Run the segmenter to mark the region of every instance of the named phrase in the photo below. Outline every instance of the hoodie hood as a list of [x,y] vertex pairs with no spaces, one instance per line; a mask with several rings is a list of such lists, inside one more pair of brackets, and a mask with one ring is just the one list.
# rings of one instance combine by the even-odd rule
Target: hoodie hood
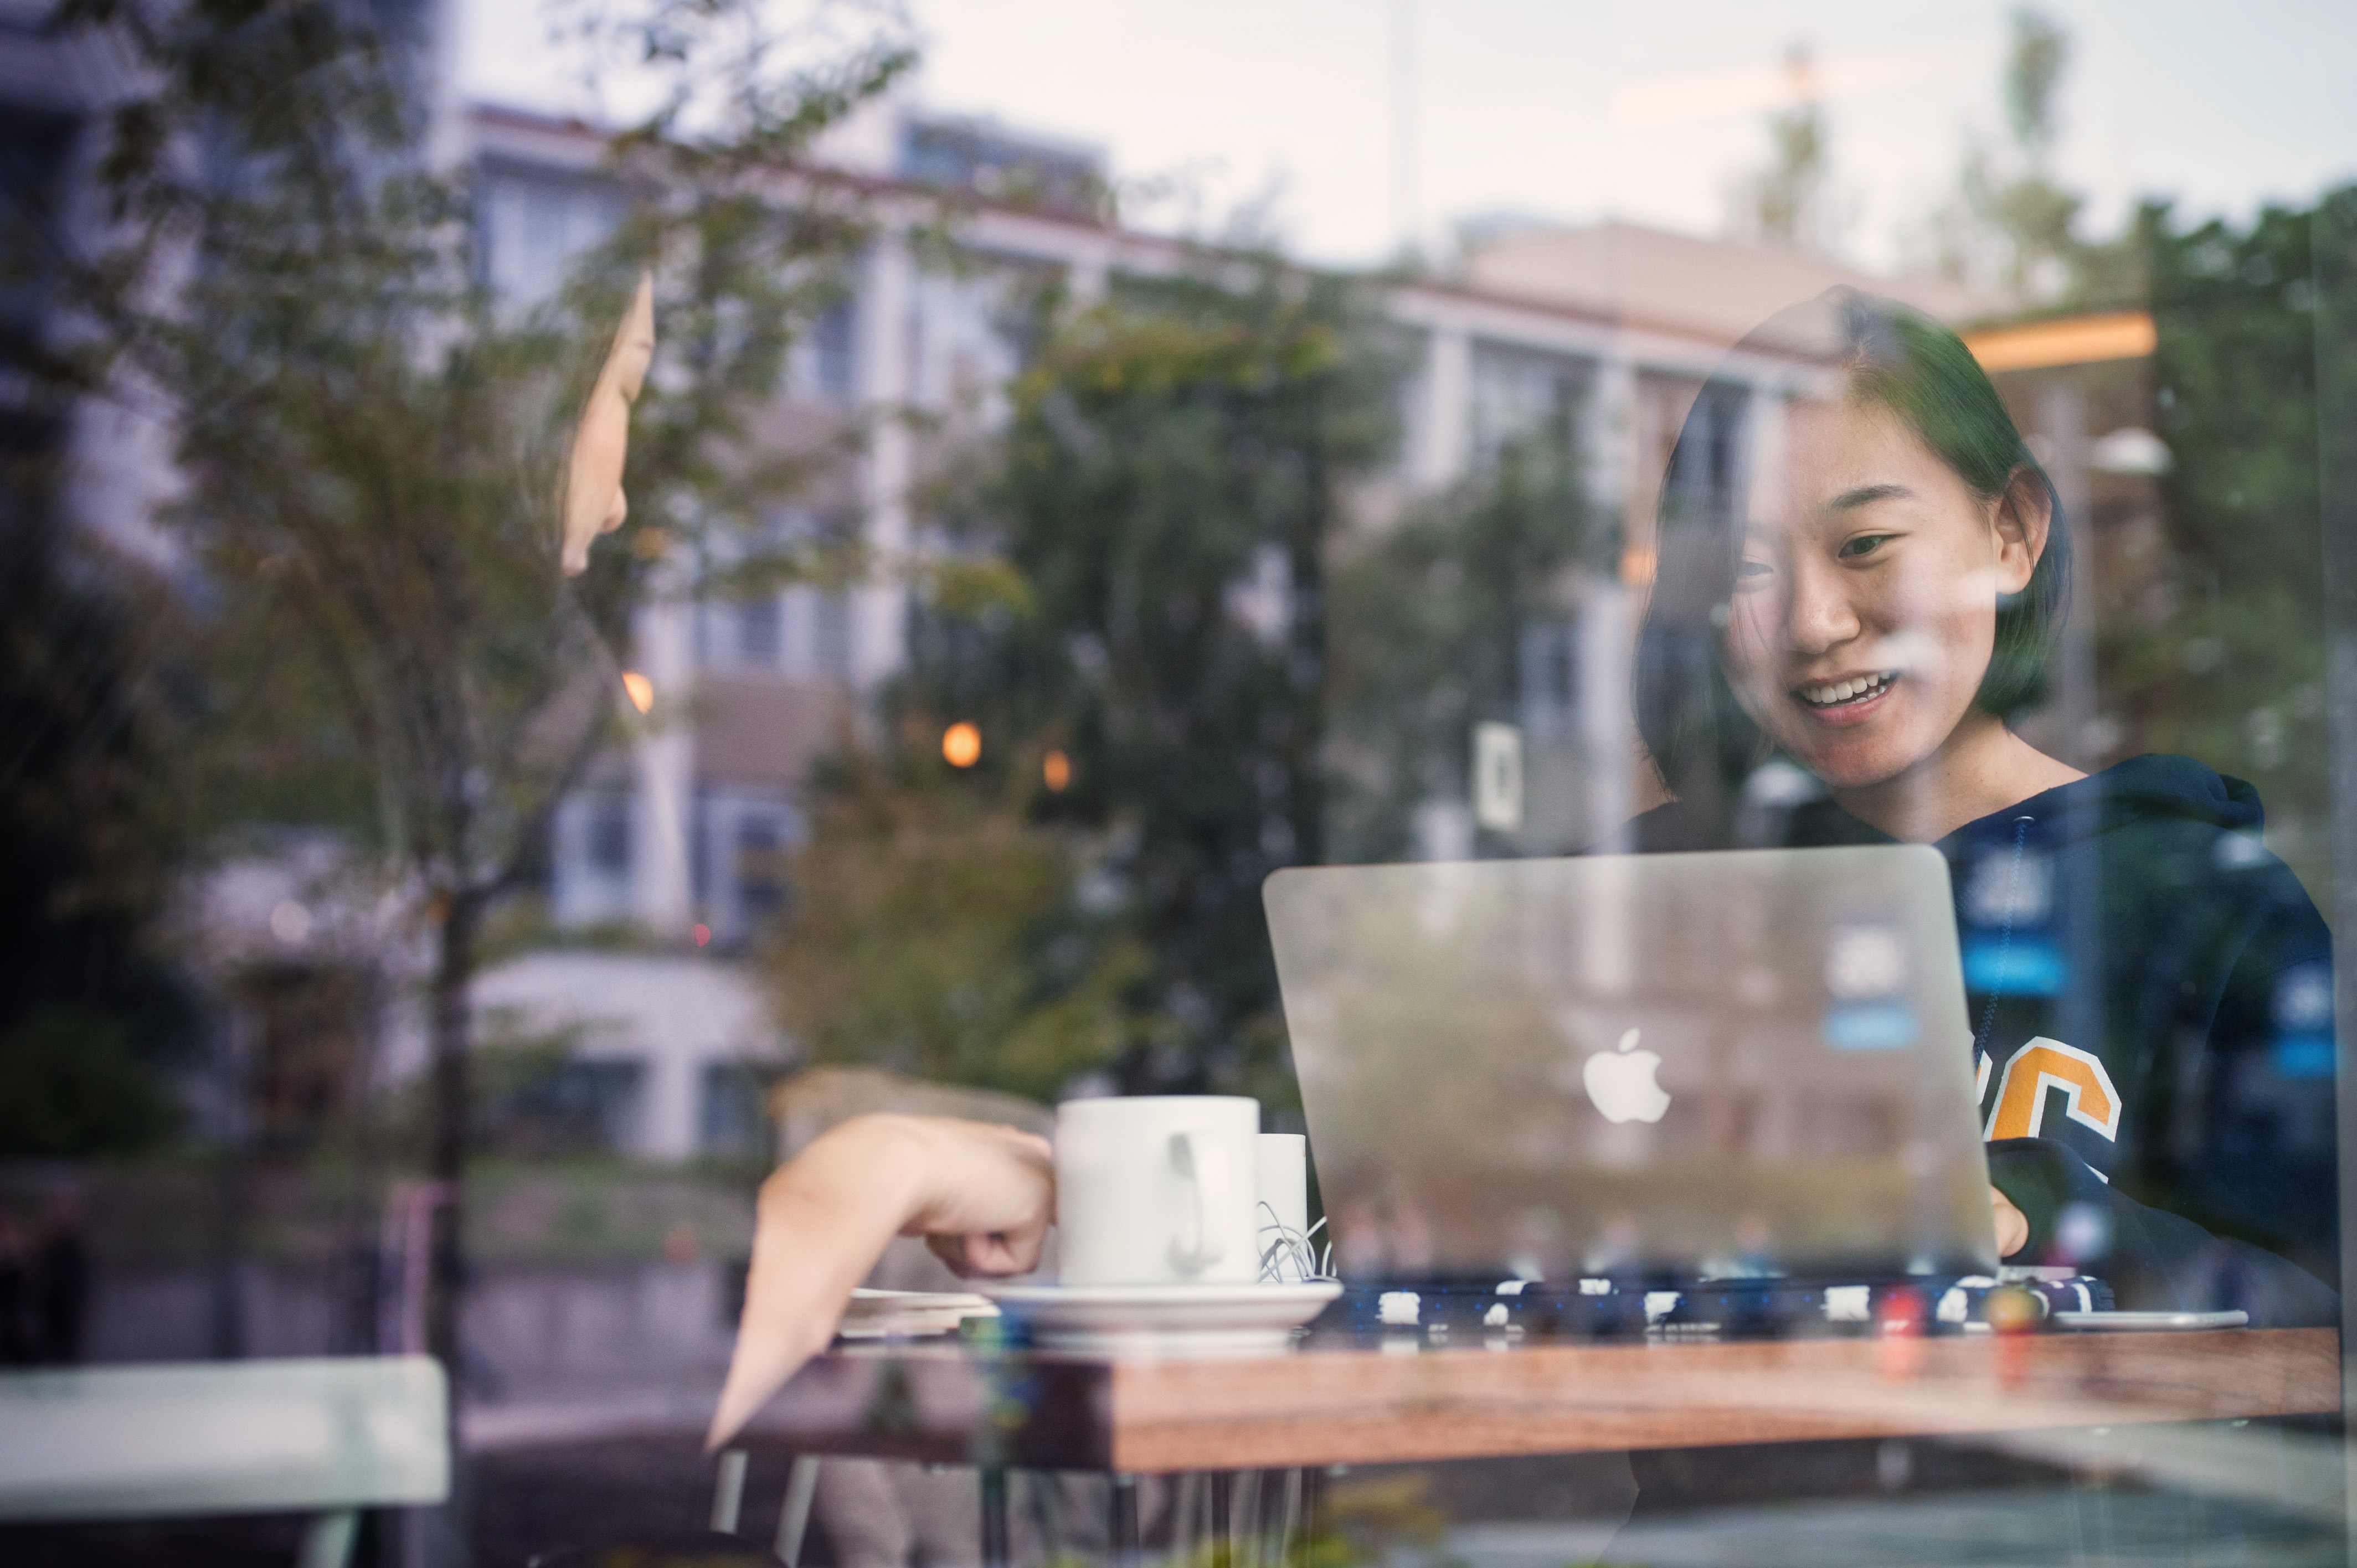
[[[1966,847],[2013,838],[2019,822],[2029,818],[2035,841],[2050,851],[2122,831],[2170,824],[2183,830],[2239,832],[2255,839],[2264,827],[2265,813],[2255,788],[2185,757],[2146,754],[2034,796],[1956,828],[1936,844],[1953,859]],[[1891,836],[1847,813],[1815,786],[1812,794],[1759,820],[1740,821],[1734,843],[1744,847],[1891,843]],[[1688,842],[1644,843],[1645,848],[1701,848],[1727,846],[1687,827]],[[1675,802],[1641,820],[1641,827],[1677,825],[1682,808]]]
[[2239,832],[2257,832],[2267,825],[2267,811],[2258,803],[2258,789],[2186,757],[2136,757],[2026,800],[2005,814],[2082,818],[2092,800],[2100,829],[2106,830],[2160,818]]
[[2147,754],[2040,794],[1957,829],[1943,843],[1980,837],[2026,817],[2032,819],[2043,842],[2055,847],[2129,827],[2170,822],[2256,835],[2264,827],[2264,810],[2255,788],[2244,781],[2222,776],[2191,757]]

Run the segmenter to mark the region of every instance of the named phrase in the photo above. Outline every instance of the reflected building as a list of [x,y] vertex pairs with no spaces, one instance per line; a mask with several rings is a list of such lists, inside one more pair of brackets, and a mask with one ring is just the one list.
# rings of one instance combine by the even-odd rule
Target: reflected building
[[168,567],[173,554],[149,514],[169,493],[169,433],[160,423],[113,399],[65,400],[36,372],[40,357],[61,346],[55,336],[61,257],[89,246],[103,232],[95,179],[98,124],[123,91],[119,67],[86,41],[53,36],[44,27],[50,6],[38,0],[0,0],[0,514],[13,529],[73,528],[142,562]]
[[[766,539],[714,543],[772,547],[799,540],[864,543],[889,560],[909,552],[914,526],[907,495],[921,463],[918,436],[892,413],[915,411],[944,424],[939,442],[996,416],[1001,388],[1022,364],[1021,296],[1026,288],[1075,263],[1075,237],[1097,241],[1103,231],[1079,220],[1102,183],[1098,159],[1086,150],[894,111],[847,124],[829,145],[845,174],[883,180],[886,213],[896,188],[909,199],[856,264],[848,291],[794,347],[780,397],[756,420],[756,438],[774,449],[828,455],[796,503],[765,520]],[[609,755],[558,814],[550,848],[550,909],[562,928],[630,925],[662,940],[737,947],[783,906],[785,860],[804,831],[794,796],[815,757],[843,738],[859,699],[899,669],[909,611],[904,588],[888,585],[793,585],[753,596],[668,601],[648,607],[637,630],[637,660],[662,702],[694,708],[693,725],[658,728],[628,755]],[[609,233],[620,203],[597,176],[603,145],[589,126],[479,107],[466,117],[479,177],[484,280],[505,299],[526,306],[554,291],[572,260]],[[942,187],[1009,206],[983,209],[964,235],[970,261],[953,272],[920,266],[904,231],[925,218],[922,192]]]
[[[1653,799],[1637,759],[1627,698],[1634,599],[1650,581],[1652,505],[1675,435],[1710,377],[1726,482],[1752,470],[1740,455],[1770,440],[1785,387],[1805,367],[1763,356],[1722,365],[1727,346],[1770,311],[1841,283],[1896,295],[1950,322],[1992,316],[2003,303],[1944,281],[1878,279],[1792,250],[1698,239],[1618,223],[1577,230],[1519,230],[1474,245],[1454,274],[1385,284],[1383,303],[1406,352],[1397,462],[1363,494],[1355,527],[1372,530],[1482,469],[1512,443],[1539,441],[1577,464],[1598,517],[1619,524],[1625,545],[1616,570],[1572,572],[1555,593],[1559,613],[1524,627],[1516,655],[1523,781],[1521,823],[1487,843],[1507,853],[1558,853],[1600,843]],[[1034,291],[1050,282],[1085,301],[1119,273],[1155,275],[1189,264],[1181,243],[1103,221],[1106,167],[1097,151],[982,122],[936,118],[901,97],[875,105],[834,133],[820,152],[846,176],[873,183],[881,229],[854,266],[846,298],[801,343],[763,438],[811,451],[855,424],[866,435],[775,528],[854,533],[886,558],[924,542],[909,496],[932,456],[1002,416],[1004,382],[1027,361]],[[640,630],[641,659],[660,691],[691,688],[698,716],[692,730],[643,740],[634,759],[615,757],[563,811],[553,846],[552,908],[562,925],[627,921],[673,941],[699,924],[724,948],[750,935],[779,897],[774,866],[803,832],[794,795],[810,765],[902,664],[912,609],[906,586],[876,583],[838,592],[801,585],[757,600],[655,607]],[[615,205],[595,178],[600,146],[593,128],[479,106],[466,120],[481,176],[487,281],[522,302],[554,287],[568,257],[604,235]],[[1439,798],[1418,813],[1420,852],[1448,859],[1477,844],[1469,802]],[[927,263],[909,237],[952,195],[954,267]],[[647,808],[656,797],[693,802],[673,824]],[[1247,614],[1265,585],[1244,583],[1231,600]]]
[[[1437,796],[1415,813],[1419,854],[1559,853],[1602,843],[1655,799],[1629,714],[1630,644],[1652,570],[1652,517],[1673,444],[1698,398],[1708,397],[1710,482],[1738,488],[1771,470],[1784,398],[1810,371],[1800,359],[1727,355],[1727,346],[1773,309],[1841,283],[1896,295],[1953,324],[2001,317],[2006,304],[1944,281],[1876,279],[1797,251],[1612,225],[1492,231],[1447,273],[1383,282],[1381,299],[1405,352],[1397,460],[1358,497],[1361,537],[1534,440],[1569,459],[1621,548],[1616,564],[1569,570],[1513,650],[1521,788],[1512,825],[1475,827],[1471,801]],[[924,549],[926,526],[912,499],[934,457],[1004,417],[1004,387],[1031,352],[1029,302],[1046,283],[1087,300],[1120,274],[1155,274],[1189,264],[1187,246],[1105,221],[1107,169],[1097,150],[983,122],[944,118],[898,96],[874,105],[829,134],[822,158],[873,193],[879,231],[854,264],[845,294],[796,344],[780,393],[756,423],[765,445],[828,456],[802,496],[761,522],[767,539],[857,540],[886,559]],[[624,930],[741,990],[727,962],[786,903],[786,863],[805,832],[798,795],[814,760],[863,722],[868,698],[903,665],[912,624],[909,587],[882,580],[834,587],[803,584],[746,598],[673,596],[642,611],[634,660],[669,711],[691,714],[601,758],[552,823],[544,892],[553,923],[574,933]],[[515,307],[541,301],[622,216],[595,127],[481,104],[447,113],[438,141],[474,174],[482,282]],[[0,407],[9,450],[45,445],[64,458],[57,498],[77,523],[169,564],[145,516],[170,481],[163,433],[105,406],[42,409],[26,395]],[[72,217],[86,196],[84,124],[104,98],[103,80],[27,30],[0,37],[0,124],[12,197]],[[1999,379],[2070,487],[2072,454],[2126,555],[2158,515],[2126,440],[2154,423],[2147,408],[2105,390],[2076,405],[2053,389],[2051,345]],[[651,1041],[637,1050],[642,1083],[703,1070],[703,1047]],[[39,268],[11,266],[0,314],[29,330],[43,319]],[[2090,699],[2061,718],[2084,744],[2055,749],[2092,763],[2105,732]],[[952,267],[913,234],[940,217],[942,192],[952,196]],[[1244,616],[1289,589],[1278,581],[1241,583],[1230,602]],[[617,1135],[623,1147],[678,1147],[669,1133]],[[597,1114],[616,1128],[651,1125],[627,1107]],[[593,1099],[632,1098],[608,1082]]]

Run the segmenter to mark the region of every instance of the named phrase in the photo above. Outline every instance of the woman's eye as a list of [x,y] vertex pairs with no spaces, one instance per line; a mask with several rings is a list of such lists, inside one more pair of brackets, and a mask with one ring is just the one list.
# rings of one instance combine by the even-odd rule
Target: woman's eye
[[1870,553],[1881,544],[1888,542],[1890,536],[1868,535],[1848,541],[1839,549],[1838,555],[1842,558],[1857,558]]
[[1772,567],[1766,563],[1746,560],[1739,563],[1738,572],[1738,586],[1754,586],[1764,583],[1772,574]]

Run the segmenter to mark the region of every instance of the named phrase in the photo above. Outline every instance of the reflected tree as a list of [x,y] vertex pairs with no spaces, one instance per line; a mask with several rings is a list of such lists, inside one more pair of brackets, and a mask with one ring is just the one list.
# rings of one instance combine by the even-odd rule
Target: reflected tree
[[823,765],[813,788],[811,839],[793,862],[794,905],[765,958],[780,1018],[818,1063],[877,1065],[922,1080],[999,1089],[1049,1101],[1075,1078],[1116,1065],[1146,1032],[1129,1004],[1132,990],[1152,975],[1151,956],[1101,897],[1102,840],[1039,817],[1035,808],[1047,793],[1040,752],[1028,747],[1008,765],[962,775],[942,757],[937,717],[904,708],[894,746],[845,746]]
[[1580,564],[1599,565],[1618,542],[1596,524],[1572,446],[1541,432],[1512,440],[1460,484],[1381,533],[1353,541],[1333,574],[1331,714],[1338,859],[1386,861],[1414,854],[1416,813],[1428,803],[1467,801],[1473,727],[1485,720],[1521,723],[1529,632],[1564,626],[1573,612],[1567,578]]
[[0,542],[10,565],[0,580],[0,1158],[65,1158],[135,1151],[168,1133],[178,1118],[161,1070],[181,1065],[195,1037],[191,1002],[172,969],[160,932],[173,866],[187,846],[167,781],[181,718],[156,660],[180,618],[149,574],[65,528],[42,483],[48,460],[16,453],[0,481]]
[[1784,66],[1793,102],[1765,119],[1770,152],[1767,165],[1757,173],[1736,182],[1730,192],[1731,227],[1738,233],[1777,244],[1822,252],[1831,250],[1844,219],[1831,180],[1830,133],[1817,87],[1813,49],[1804,42],[1794,42],[1787,51]]
[[[323,822],[362,849],[430,951],[431,1169],[451,1197],[437,1212],[426,1314],[431,1348],[453,1357],[468,1128],[468,994],[493,908],[527,880],[558,800],[632,714],[618,686],[637,607],[681,586],[705,533],[749,523],[795,484],[799,466],[746,442],[747,422],[776,390],[794,333],[841,293],[841,267],[867,232],[862,198],[804,169],[809,141],[899,75],[911,57],[891,34],[781,38],[755,7],[663,1],[596,22],[666,85],[651,114],[613,137],[611,176],[628,208],[617,233],[549,304],[528,313],[485,288],[466,172],[439,163],[421,13],[310,0],[198,0],[183,5],[71,0],[61,22],[118,50],[134,85],[107,123],[102,166],[111,244],[77,278],[95,351],[83,370],[93,388],[146,399],[173,424],[180,487],[163,521],[186,553],[210,719],[189,761],[211,820]],[[558,487],[569,431],[641,270],[654,274],[661,355],[634,419],[628,522],[576,578],[559,573]]]
[[2085,199],[2059,182],[2052,154],[2061,125],[2061,91],[2070,62],[2072,39],[2060,24],[2040,10],[2025,6],[2012,11],[2003,88],[2007,139],[1998,145],[1975,138],[1967,148],[1953,196],[1931,217],[1932,260],[1947,275],[2000,289],[2018,300],[2045,304],[2116,297],[2133,289],[2134,248],[2088,242],[2076,228]]
[[1000,564],[1022,585],[1019,598],[961,606],[935,596],[918,619],[909,671],[887,701],[890,712],[969,719],[986,739],[978,770],[1035,768],[1051,748],[1067,758],[1063,789],[1036,790],[1034,819],[1092,842],[1088,897],[1149,965],[1122,990],[1130,1026],[1113,1070],[1129,1090],[1224,1087],[1287,1099],[1259,884],[1273,868],[1321,859],[1327,802],[1328,561],[1340,542],[1348,488],[1389,450],[1396,367],[1369,302],[1347,282],[1286,266],[1273,255],[1225,255],[1172,277],[1116,279],[1097,303],[1045,300],[1037,356],[1011,387],[1011,420],[980,467],[947,488],[937,510],[944,551]]
[[2328,857],[2329,774],[2321,736],[2326,691],[2319,482],[2314,212],[2268,207],[2245,228],[2217,220],[2179,229],[2166,206],[2147,207],[2137,221],[2158,337],[2153,366],[2160,431],[2173,459],[2163,484],[2162,548],[2115,590],[2099,649],[2106,701],[2124,715],[2135,750],[2179,751],[2258,784],[2269,807],[2271,842],[2320,895]]

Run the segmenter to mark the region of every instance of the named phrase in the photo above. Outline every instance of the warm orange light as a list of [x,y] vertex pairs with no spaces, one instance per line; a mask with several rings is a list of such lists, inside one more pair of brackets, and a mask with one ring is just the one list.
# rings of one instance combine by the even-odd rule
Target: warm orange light
[[1657,569],[1657,557],[1654,550],[1632,545],[1624,550],[1620,562],[1620,575],[1624,585],[1634,587],[1649,586],[1654,580]]
[[654,687],[647,676],[636,671],[625,671],[620,677],[627,694],[633,706],[642,714],[649,713],[654,700]]
[[952,766],[962,768],[973,767],[978,760],[983,747],[979,729],[972,723],[961,721],[951,725],[944,731],[942,743],[942,756]]
[[1070,785],[1071,775],[1071,765],[1068,757],[1061,750],[1051,750],[1044,757],[1042,767],[1043,780],[1050,791],[1061,792]]
[[1992,373],[2142,358],[2151,355],[2157,348],[2157,328],[2148,313],[2129,311],[2029,323],[1967,334],[1963,340],[1986,371]]

